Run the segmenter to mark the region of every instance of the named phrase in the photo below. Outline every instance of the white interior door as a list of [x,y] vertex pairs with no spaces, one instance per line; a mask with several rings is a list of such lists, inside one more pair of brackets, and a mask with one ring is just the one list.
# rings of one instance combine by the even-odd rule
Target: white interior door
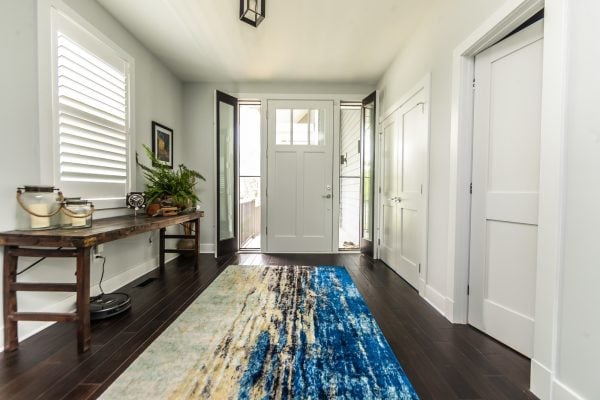
[[398,205],[397,201],[398,165],[397,161],[398,157],[397,146],[398,133],[396,123],[396,115],[395,113],[386,118],[382,125],[381,144],[381,186],[382,190],[381,197],[381,223],[379,249],[380,258],[388,265],[392,267],[398,264],[398,254],[399,232],[397,224],[397,217]]
[[427,98],[424,88],[414,96],[384,121],[381,138],[382,182],[380,255],[382,260],[414,287],[421,288],[420,279],[421,269],[426,253],[426,222],[427,202],[425,188],[427,180],[428,142]]
[[469,323],[527,356],[532,356],[533,344],[534,311],[537,241],[540,130],[541,110],[543,38],[543,20],[497,44],[476,57],[475,70],[475,91],[472,200],[469,315]]
[[333,249],[332,233],[333,229],[332,209],[333,205],[332,168],[333,160],[333,101],[269,100],[268,105],[268,173],[267,202],[267,251],[272,252],[327,252]]

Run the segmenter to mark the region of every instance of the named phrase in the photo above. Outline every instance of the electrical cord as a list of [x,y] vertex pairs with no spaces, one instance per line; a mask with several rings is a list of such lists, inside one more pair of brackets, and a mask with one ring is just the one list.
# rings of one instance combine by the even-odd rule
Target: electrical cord
[[105,294],[102,287],[102,283],[105,271],[105,268],[106,258],[107,257],[95,255],[96,258],[100,258],[103,260],[102,265],[101,275],[99,283],[99,286],[98,284],[101,293],[100,296]]
[[[100,280],[98,285],[100,290],[100,294],[96,296],[91,297],[90,300],[92,302],[103,297],[105,294],[102,287],[102,283],[105,271],[106,256],[96,255],[93,257],[103,259],[102,266]],[[124,295],[129,297],[130,296],[126,293],[120,292],[114,292],[110,294],[119,294]]]
[[[34,262],[32,264],[25,268],[21,271],[16,273],[17,276],[20,275],[34,267],[46,259],[48,257],[43,257]],[[61,247],[60,247],[55,250],[60,250],[63,248]]]

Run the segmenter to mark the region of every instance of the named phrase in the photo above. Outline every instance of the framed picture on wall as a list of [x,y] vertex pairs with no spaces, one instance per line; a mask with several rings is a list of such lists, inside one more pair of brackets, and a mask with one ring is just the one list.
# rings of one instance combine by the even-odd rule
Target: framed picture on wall
[[152,120],[152,150],[159,161],[166,166],[173,168],[173,130]]

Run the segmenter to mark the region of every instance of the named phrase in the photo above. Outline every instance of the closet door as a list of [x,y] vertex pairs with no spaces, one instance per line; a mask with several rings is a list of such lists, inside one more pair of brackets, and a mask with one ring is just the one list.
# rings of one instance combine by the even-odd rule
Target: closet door
[[534,311],[537,253],[539,168],[543,50],[543,20],[506,39],[478,55],[475,64],[475,91],[470,269],[469,323],[525,355],[531,356],[533,349]]
[[427,100],[424,88],[414,96],[384,121],[381,139],[381,155],[382,159],[381,178],[381,220],[380,255],[382,260],[415,288],[420,288],[421,269],[426,255],[426,244],[427,204],[425,187],[427,179],[428,144]]

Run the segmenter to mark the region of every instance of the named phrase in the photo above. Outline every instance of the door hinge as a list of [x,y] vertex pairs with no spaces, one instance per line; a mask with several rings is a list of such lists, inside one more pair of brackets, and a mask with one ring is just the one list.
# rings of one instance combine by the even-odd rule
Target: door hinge
[[380,242],[381,244],[380,239],[379,237],[377,242],[378,244],[378,246],[380,246]]
[[265,227],[265,232],[268,236],[268,227],[269,226]]
[[358,145],[358,154],[361,154],[361,139],[359,139],[357,143]]
[[421,272],[421,262],[420,264],[419,262],[418,267],[419,275]]
[[474,77],[472,84],[473,89],[477,88],[476,87],[476,81]]
[[381,187],[380,186],[378,189],[378,193],[380,193],[381,195],[382,191]]
[[469,193],[472,194],[473,192],[473,185],[471,182],[469,188]]
[[470,295],[470,287],[468,284],[467,289],[467,295]]
[[421,183],[420,188],[420,193],[422,196],[423,192],[423,186]]

